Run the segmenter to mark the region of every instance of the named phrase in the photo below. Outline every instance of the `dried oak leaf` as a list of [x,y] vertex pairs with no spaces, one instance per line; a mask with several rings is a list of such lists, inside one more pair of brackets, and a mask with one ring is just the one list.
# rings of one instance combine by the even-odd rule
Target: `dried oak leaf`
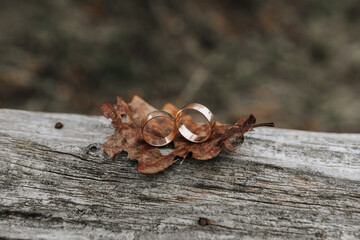
[[[154,147],[146,143],[142,137],[141,126],[143,120],[149,112],[156,110],[155,108],[147,103],[138,96],[134,96],[131,102],[127,103],[120,97],[117,98],[117,104],[112,104],[106,103],[102,105],[101,109],[105,117],[112,119],[112,125],[115,129],[113,135],[109,136],[104,145],[104,150],[109,156],[113,157],[123,151],[127,152],[130,159],[138,161],[138,169],[141,173],[150,174],[154,174],[164,170],[175,162],[178,157],[184,158],[191,152],[193,158],[200,160],[208,160],[218,155],[221,152],[223,144],[228,151],[233,151],[239,147],[244,141],[244,133],[251,130],[255,127],[262,126],[270,126],[273,124],[259,124],[255,125],[256,119],[252,114],[247,119],[241,118],[233,125],[222,125],[218,123],[214,126],[212,134],[208,140],[202,143],[193,143],[185,140],[178,132],[173,142],[174,144],[174,150],[166,156],[161,154],[158,147]],[[174,116],[178,110],[174,105],[168,103],[164,105],[163,110],[167,111]],[[195,129],[199,126],[193,123],[192,127]],[[166,128],[166,126],[161,127]]]

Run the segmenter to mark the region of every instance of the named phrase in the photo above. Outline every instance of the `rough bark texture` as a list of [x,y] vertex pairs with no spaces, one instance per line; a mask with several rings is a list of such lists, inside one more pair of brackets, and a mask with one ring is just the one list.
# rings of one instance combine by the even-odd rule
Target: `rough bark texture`
[[[274,239],[360,239],[360,134],[334,134],[263,128],[245,134],[245,142],[241,148],[232,153],[224,152],[213,160],[205,161],[186,159],[182,164],[176,163],[165,171],[155,175],[143,175],[137,171],[136,162],[126,158],[126,152],[113,159],[103,152],[102,145],[113,131],[108,120],[103,117],[68,114],[52,114],[0,109],[0,239],[243,239],[269,238]],[[54,127],[58,121],[64,124],[60,130]]]

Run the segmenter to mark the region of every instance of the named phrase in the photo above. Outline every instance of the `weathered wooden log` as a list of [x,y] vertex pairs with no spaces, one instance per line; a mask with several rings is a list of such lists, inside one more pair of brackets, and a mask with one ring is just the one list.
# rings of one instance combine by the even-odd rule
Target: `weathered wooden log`
[[[245,134],[245,144],[233,153],[224,152],[214,159],[206,161],[187,159],[156,175],[143,175],[136,170],[137,162],[129,160],[124,153],[113,159],[103,153],[102,144],[113,131],[109,121],[103,117],[68,114],[41,113],[0,109],[0,239],[243,239],[271,238],[277,239],[360,239],[360,134],[339,134],[263,128]],[[56,122],[62,122],[64,126],[60,130],[54,127]]]

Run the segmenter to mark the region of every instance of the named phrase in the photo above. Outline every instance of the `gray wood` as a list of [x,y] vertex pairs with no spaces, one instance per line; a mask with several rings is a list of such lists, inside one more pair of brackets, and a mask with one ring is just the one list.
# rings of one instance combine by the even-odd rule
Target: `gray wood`
[[[224,152],[214,159],[206,161],[187,159],[182,164],[176,163],[164,172],[154,175],[143,175],[136,170],[137,162],[129,160],[124,153],[113,159],[103,153],[102,144],[113,131],[108,120],[100,116],[88,116],[69,114],[40,113],[14,110],[0,109],[0,239],[260,239],[360,239],[360,134],[344,134],[320,133],[280,129],[262,128],[246,134],[245,144],[233,153]],[[198,218],[205,218],[211,221],[209,225],[199,225]],[[54,124],[59,121],[65,125],[62,129],[55,129]]]

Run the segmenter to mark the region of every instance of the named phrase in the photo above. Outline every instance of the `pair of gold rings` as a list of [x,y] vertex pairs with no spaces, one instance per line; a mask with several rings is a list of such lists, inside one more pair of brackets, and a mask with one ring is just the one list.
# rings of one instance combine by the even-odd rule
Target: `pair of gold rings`
[[[148,114],[144,120],[142,126],[142,134],[145,141],[152,146],[163,146],[168,144],[175,138],[177,131],[187,140],[196,143],[200,143],[206,141],[211,135],[214,124],[215,126],[215,121],[213,115],[209,109],[203,105],[198,103],[190,103],[177,112],[175,118],[168,112],[161,110],[154,111]],[[192,111],[199,114],[206,120],[204,124],[198,124],[194,122],[190,114],[186,114]]]

